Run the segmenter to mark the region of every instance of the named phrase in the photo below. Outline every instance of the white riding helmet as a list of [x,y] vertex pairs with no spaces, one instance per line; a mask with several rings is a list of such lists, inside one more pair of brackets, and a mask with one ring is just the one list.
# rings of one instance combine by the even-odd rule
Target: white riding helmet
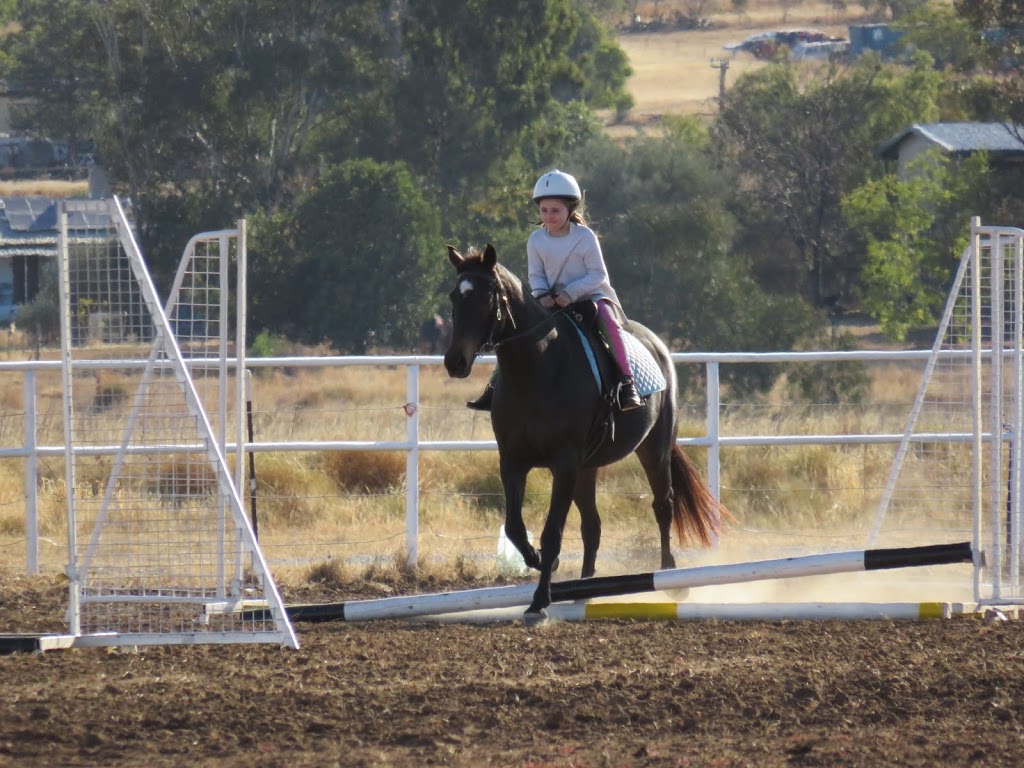
[[540,199],[552,197],[579,202],[582,197],[580,188],[575,178],[569,174],[560,171],[556,169],[544,174],[536,183],[533,193],[533,200],[536,204]]

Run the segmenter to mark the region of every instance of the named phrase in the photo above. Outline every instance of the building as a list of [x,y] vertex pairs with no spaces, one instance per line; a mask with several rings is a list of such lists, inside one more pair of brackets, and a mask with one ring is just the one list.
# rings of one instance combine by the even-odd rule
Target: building
[[1009,165],[1024,162],[1024,126],[1013,126],[998,122],[953,122],[945,123],[913,124],[881,144],[876,150],[876,156],[885,161],[895,164],[898,176],[905,177],[912,162],[928,151],[937,150],[951,157],[964,157],[980,152],[985,152],[993,165]]
[[[39,292],[43,270],[48,263],[56,263],[58,233],[57,214],[58,199],[38,197],[0,197],[0,323],[12,321],[15,306],[31,302]],[[73,214],[68,227],[80,231],[107,231],[111,225],[106,215],[99,222],[81,214]]]

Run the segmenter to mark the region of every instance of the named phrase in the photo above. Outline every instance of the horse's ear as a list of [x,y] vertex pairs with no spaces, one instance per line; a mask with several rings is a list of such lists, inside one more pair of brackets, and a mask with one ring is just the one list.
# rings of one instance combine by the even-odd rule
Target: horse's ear
[[485,248],[483,259],[483,264],[489,268],[493,268],[497,262],[497,254],[492,244],[488,243]]
[[447,245],[448,255],[451,262],[457,269],[461,268],[464,262],[464,259],[455,247],[451,245]]

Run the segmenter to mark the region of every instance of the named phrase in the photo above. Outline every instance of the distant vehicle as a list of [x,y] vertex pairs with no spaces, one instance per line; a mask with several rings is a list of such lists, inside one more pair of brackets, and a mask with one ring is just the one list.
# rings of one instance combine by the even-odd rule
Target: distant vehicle
[[839,41],[820,41],[799,43],[792,48],[789,55],[792,60],[827,60],[837,56],[844,56],[850,51],[850,44],[847,40]]
[[[827,58],[835,52],[840,52],[840,46],[849,46],[844,38],[836,37],[815,29],[792,29],[758,33],[750,36],[741,42],[726,44],[723,48],[731,52],[740,51],[748,52],[760,59],[771,59],[784,47],[792,58]],[[807,48],[814,44],[827,44],[833,46],[835,50],[825,47]],[[798,48],[802,51],[798,56],[793,54]],[[810,56],[806,53],[813,50]]]
[[873,23],[867,24],[852,25],[848,26],[850,38],[850,50],[853,57],[858,57],[870,51],[878,52],[884,59],[890,59],[899,55],[901,46],[901,40],[905,34],[904,30],[895,29],[886,23]]

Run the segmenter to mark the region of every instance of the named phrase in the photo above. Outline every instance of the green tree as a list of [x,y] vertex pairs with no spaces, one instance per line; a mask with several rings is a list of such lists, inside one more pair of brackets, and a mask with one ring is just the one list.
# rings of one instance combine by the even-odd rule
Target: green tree
[[739,78],[713,128],[719,154],[737,174],[732,208],[743,225],[737,235],[738,249],[750,255],[759,282],[779,291],[796,289],[808,300],[821,307],[826,297],[850,292],[862,266],[862,251],[848,233],[840,213],[840,198],[882,168],[873,156],[877,145],[910,123],[936,117],[942,75],[932,70],[928,56],[920,56],[911,69],[881,65],[876,57],[864,56],[850,69],[830,68],[821,79],[802,84],[794,67],[770,67]]
[[301,161],[312,129],[327,113],[359,101],[388,70],[380,49],[387,43],[386,0],[354,0],[344,3],[321,0],[281,3],[270,0],[213,0],[209,2],[162,0],[142,4],[134,0],[24,0],[19,7],[19,29],[7,37],[7,77],[21,83],[32,100],[25,119],[51,136],[83,135],[95,141],[98,156],[116,180],[116,188],[136,200],[144,217],[146,198],[152,192],[184,194],[203,186],[239,202],[239,207],[284,205],[308,177],[309,166]]
[[2,72],[10,91],[29,100],[20,100],[12,109],[12,122],[16,128],[33,134],[66,139],[73,154],[82,142],[95,137],[95,127],[101,118],[103,106],[97,98],[107,80],[105,60],[88,5],[80,0],[20,0],[17,10],[18,25],[3,38]]
[[984,186],[989,174],[986,157],[975,156],[952,168],[944,157],[935,151],[921,157],[907,179],[891,174],[866,183],[846,196],[843,201],[843,214],[853,229],[860,233],[867,245],[867,262],[864,269],[862,291],[863,306],[889,336],[901,340],[910,329],[934,323],[944,303],[961,250],[965,244],[970,214],[966,212],[977,200],[976,190]]
[[[276,312],[269,311],[264,297],[256,307],[261,317],[275,318],[271,333],[281,327],[294,337],[312,344],[327,341],[343,352],[362,354],[372,347],[409,348],[416,342],[421,322],[433,313],[440,300],[447,266],[437,211],[424,197],[416,180],[404,165],[362,159],[326,169],[315,188],[298,199],[293,215],[282,215],[275,223],[281,234],[255,246],[252,260],[256,270],[268,270],[257,281],[287,280],[293,300]],[[256,268],[265,255],[268,263]]]
[[[965,20],[977,34],[984,36],[987,46],[989,70],[999,76],[991,83],[995,96],[991,101],[995,118],[1019,126],[1024,125],[1024,71],[1021,66],[1024,56],[1024,10],[1019,2],[999,0],[955,0],[954,5],[959,16]],[[1018,135],[1024,143],[1024,130],[1017,128]]]
[[895,26],[904,32],[902,43],[909,48],[928,52],[934,60],[936,67],[963,73],[974,73],[982,66],[985,56],[984,40],[952,7],[934,4],[930,4],[913,10],[908,16]]
[[397,84],[394,113],[397,156],[446,193],[465,200],[459,191],[477,192],[476,182],[494,161],[518,151],[524,133],[529,133],[552,101],[567,104],[581,99],[597,106],[618,106],[625,101],[626,58],[612,48],[605,31],[566,0],[471,0],[461,3],[435,1],[409,4],[402,18],[402,76]]

